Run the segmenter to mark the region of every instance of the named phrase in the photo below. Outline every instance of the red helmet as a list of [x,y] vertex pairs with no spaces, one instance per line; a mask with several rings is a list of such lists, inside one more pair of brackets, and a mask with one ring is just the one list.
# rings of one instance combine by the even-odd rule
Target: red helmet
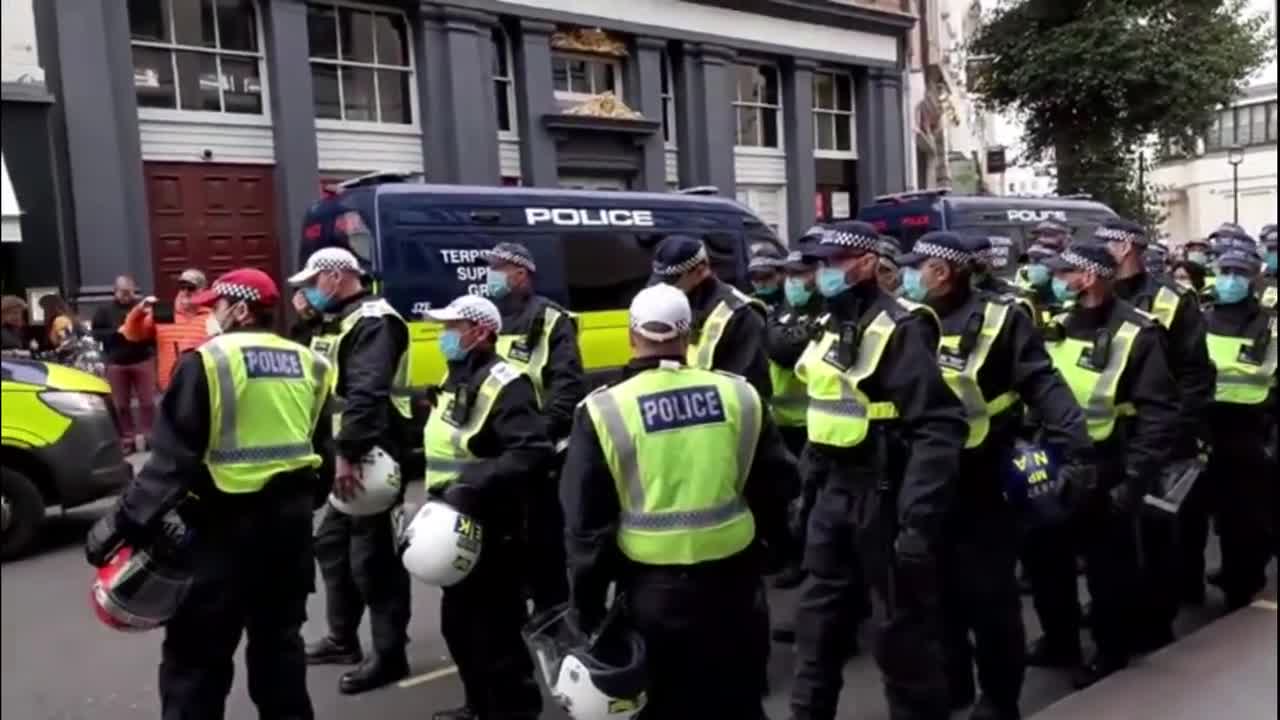
[[97,571],[90,593],[90,601],[96,615],[107,627],[124,632],[141,632],[161,626],[175,615],[192,584],[191,572],[172,563],[163,562],[150,552],[125,546],[118,550],[107,563]]

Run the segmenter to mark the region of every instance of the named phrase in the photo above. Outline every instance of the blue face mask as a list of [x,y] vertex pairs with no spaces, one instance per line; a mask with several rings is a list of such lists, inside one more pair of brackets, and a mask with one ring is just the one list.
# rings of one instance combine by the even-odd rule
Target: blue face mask
[[759,284],[753,283],[753,290],[756,296],[763,298],[771,298],[777,295],[780,289],[777,285],[771,284]]
[[1027,267],[1026,272],[1027,279],[1032,286],[1037,287],[1043,287],[1051,282],[1051,275],[1049,270],[1044,264],[1032,264]]
[[1204,266],[1208,265],[1209,261],[1208,254],[1202,251],[1192,251],[1187,254],[1187,260],[1192,263],[1197,265]]
[[487,272],[486,281],[486,289],[488,296],[497,299],[501,299],[510,293],[510,282],[507,273],[502,271],[490,268]]
[[1280,258],[1278,258],[1277,250],[1271,249],[1265,255],[1265,263],[1267,271],[1273,273],[1277,272],[1278,265],[1280,265]]
[[469,353],[468,349],[463,348],[462,343],[462,334],[457,330],[446,330],[441,335],[439,339],[439,346],[446,360],[450,362],[456,362],[465,359]]
[[901,274],[903,295],[909,300],[915,302],[924,302],[928,296],[928,289],[924,284],[921,270],[913,267],[907,267],[902,270]]
[[846,278],[846,273],[843,269],[836,267],[824,267],[819,269],[816,277],[818,290],[824,297],[831,298],[840,294],[851,287]]
[[808,304],[812,296],[812,290],[802,278],[786,278],[784,286],[785,296],[788,304],[793,307],[800,307]]
[[1071,288],[1065,279],[1060,277],[1054,277],[1052,281],[1052,288],[1055,298],[1061,303],[1074,302],[1078,297],[1081,291]]
[[317,287],[312,286],[304,289],[303,292],[304,298],[308,304],[318,312],[323,312],[332,304],[332,297]]
[[1236,304],[1245,299],[1249,294],[1250,284],[1247,278],[1241,275],[1233,274],[1218,275],[1214,288],[1217,301],[1222,304]]

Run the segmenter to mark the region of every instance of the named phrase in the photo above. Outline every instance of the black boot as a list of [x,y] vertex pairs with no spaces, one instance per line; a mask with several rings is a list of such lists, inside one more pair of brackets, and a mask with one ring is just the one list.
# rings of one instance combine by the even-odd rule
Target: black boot
[[1058,641],[1048,636],[1042,636],[1028,649],[1026,661],[1029,666],[1036,667],[1049,667],[1068,668],[1080,665],[1082,661],[1082,656],[1078,643],[1072,643],[1065,641]]
[[307,664],[312,665],[328,664],[341,665],[352,665],[360,663],[363,657],[358,641],[342,642],[327,635],[316,641],[308,644],[305,651]]
[[1088,663],[1077,668],[1073,675],[1073,686],[1078,690],[1088,687],[1100,680],[1126,667],[1128,663],[1126,659],[1098,654]]
[[432,720],[477,720],[478,716],[469,706],[462,706],[462,707],[436,712],[431,715]]
[[969,720],[1020,720],[1021,716],[1016,702],[1010,707],[1002,707],[984,694],[979,699],[969,716]]
[[408,674],[408,664],[404,654],[396,655],[376,655],[367,660],[355,669],[343,674],[340,678],[339,689],[342,694],[356,694],[382,687],[405,678]]

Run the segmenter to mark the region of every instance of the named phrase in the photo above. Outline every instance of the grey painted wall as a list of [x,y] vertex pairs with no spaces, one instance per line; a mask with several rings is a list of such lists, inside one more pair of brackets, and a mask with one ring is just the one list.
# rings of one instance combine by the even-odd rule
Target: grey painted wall
[[894,69],[876,69],[869,71],[875,91],[874,106],[882,115],[883,128],[878,139],[883,149],[882,162],[883,192],[900,192],[906,190],[906,154],[903,101],[903,83],[901,71]]
[[[646,119],[662,122],[661,85],[661,53],[666,45],[665,41],[656,38],[638,37],[634,40],[631,60],[628,64],[627,101],[632,108],[642,113]],[[665,165],[665,148],[661,128],[656,132],[646,137],[640,144],[642,159],[640,176],[634,189],[658,192],[666,190]]]
[[[793,239],[813,224],[815,217],[816,172],[814,157],[813,94],[813,74],[816,64],[805,59],[795,59],[782,66],[782,86],[784,114],[784,145],[787,150],[786,160],[787,182],[787,226]],[[792,238],[783,238],[784,242],[790,243]]]
[[421,9],[423,42],[419,46],[427,46],[425,62],[418,65],[432,70],[419,76],[419,111],[423,126],[429,129],[423,134],[425,167],[429,179],[436,182],[485,185],[496,185],[499,181],[496,110],[493,95],[491,30],[496,20],[493,15],[423,2]]
[[288,82],[272,82],[270,98],[276,161],[275,174],[275,191],[278,241],[282,270],[287,273],[300,263],[302,228],[305,212],[317,196],[319,175],[311,74],[308,60],[309,48],[306,4],[301,0],[276,0],[263,6],[267,56],[267,77],[272,78],[289,78]]
[[132,274],[143,289],[153,287],[147,218],[126,3],[85,1],[81,0],[50,0],[57,33],[62,40],[58,45],[62,99],[66,104],[65,122],[80,274],[79,287],[68,290],[77,296],[108,293],[116,275]]
[[[682,182],[687,185],[715,185],[726,198],[735,196],[734,149],[736,138],[736,122],[733,110],[734,87],[733,65],[736,55],[733,50],[721,46],[703,45],[696,48],[686,45],[690,58],[685,67],[693,74],[693,82],[687,85],[680,106],[689,109],[678,112],[688,112],[691,146],[689,151],[692,156],[691,177],[685,179],[682,166]],[[681,157],[686,153],[682,145]]]
[[523,183],[530,186],[554,187],[558,185],[556,140],[543,124],[542,116],[557,113],[552,76],[550,37],[556,30],[553,24],[535,20],[521,19],[518,24],[518,32],[513,39],[516,76],[516,88]]

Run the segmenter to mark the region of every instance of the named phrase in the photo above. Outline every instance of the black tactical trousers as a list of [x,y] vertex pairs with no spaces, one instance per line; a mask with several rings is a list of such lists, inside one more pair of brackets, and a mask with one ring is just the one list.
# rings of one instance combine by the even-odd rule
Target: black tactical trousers
[[983,496],[977,498],[978,488],[965,487],[980,482],[995,483],[996,468],[986,468],[987,475],[979,469],[962,472],[959,492],[963,494],[972,489],[975,493],[959,498],[948,520],[940,550],[943,579],[944,648],[948,683],[953,704],[974,698],[974,661],[982,694],[1009,719],[1019,717],[1018,705],[1025,673],[1025,631],[1022,623],[1020,594],[1016,576],[1017,530],[1013,511],[996,491],[985,487]]
[[759,680],[763,677],[765,660],[760,651],[767,645],[767,626],[762,627],[758,620],[757,598],[762,591],[758,570],[743,555],[723,561],[688,567],[633,567],[622,583],[630,621],[645,641],[649,672],[648,706],[641,716],[642,720],[707,720],[714,718],[757,720],[764,718]]
[[562,455],[558,455],[547,472],[531,475],[528,501],[526,508],[525,530],[527,557],[525,565],[527,591],[534,604],[535,614],[568,601],[569,591],[564,539],[564,520],[558,494]]
[[158,683],[164,720],[219,720],[224,717],[226,698],[233,684],[234,656],[242,635],[247,635],[246,658],[249,693],[261,717],[285,720],[308,720],[314,716],[307,689],[305,655],[300,629],[306,618],[306,597],[313,590],[312,498],[306,493],[275,501],[241,497],[196,528],[192,553],[195,579],[185,602],[166,627]]
[[1025,532],[1021,550],[1023,567],[1030,585],[1034,608],[1038,616],[1045,641],[1057,648],[1065,648],[1078,654],[1080,642],[1081,611],[1078,599],[1075,540],[1072,526],[1064,524],[1039,527]]
[[326,588],[326,612],[330,635],[342,644],[358,644],[357,632],[365,607],[369,609],[374,650],[378,655],[393,659],[404,656],[410,612],[410,581],[397,553],[394,523],[391,510],[373,515],[357,517],[342,513],[327,505],[321,523],[316,532],[315,551]]
[[874,655],[881,670],[892,720],[934,720],[948,717],[948,694],[942,659],[940,593],[936,563],[924,568],[899,567],[892,551],[894,518],[885,516],[884,499],[872,477],[850,486],[825,485],[819,492],[809,522],[805,564],[812,581],[803,592],[797,616],[797,668],[791,703],[794,720],[830,720],[835,717],[842,683],[842,670],[856,625],[868,610],[863,594],[864,575],[880,601],[874,623]]
[[1269,486],[1275,483],[1275,467],[1269,463],[1262,447],[1234,446],[1224,442],[1216,445],[1208,469],[1207,482],[1211,488],[1214,526],[1219,537],[1222,560],[1220,585],[1226,596],[1228,607],[1234,609],[1247,605],[1266,584],[1265,570],[1272,554],[1270,525],[1274,499]]
[[480,559],[470,574],[458,584],[443,589],[441,607],[442,633],[463,685],[467,704],[483,720],[534,720],[541,713],[542,699],[534,678],[534,668],[520,633],[527,617],[522,586],[523,575],[517,543],[487,532]]

